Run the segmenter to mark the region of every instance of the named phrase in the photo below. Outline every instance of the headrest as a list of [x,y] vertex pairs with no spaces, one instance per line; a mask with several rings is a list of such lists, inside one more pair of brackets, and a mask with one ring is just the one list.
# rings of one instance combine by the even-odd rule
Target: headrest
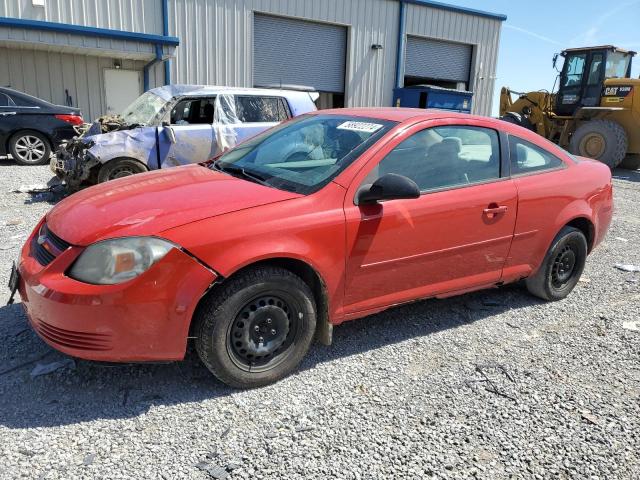
[[460,152],[462,148],[462,143],[460,138],[454,137],[444,137],[441,143],[446,145],[450,145],[454,147],[456,154]]

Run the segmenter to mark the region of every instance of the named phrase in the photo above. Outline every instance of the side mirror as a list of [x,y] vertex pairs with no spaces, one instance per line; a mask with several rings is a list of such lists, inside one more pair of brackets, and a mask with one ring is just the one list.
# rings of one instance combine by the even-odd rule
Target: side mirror
[[412,180],[404,176],[392,173],[388,173],[380,177],[372,184],[364,185],[358,192],[356,196],[356,205],[366,204],[370,204],[385,200],[420,198],[420,190],[417,184]]
[[170,143],[175,144],[177,141],[175,133],[171,126],[165,126],[164,129],[165,132],[170,142]]
[[554,53],[552,61],[552,64],[553,68],[557,70],[556,68],[557,60],[559,55],[558,53]]

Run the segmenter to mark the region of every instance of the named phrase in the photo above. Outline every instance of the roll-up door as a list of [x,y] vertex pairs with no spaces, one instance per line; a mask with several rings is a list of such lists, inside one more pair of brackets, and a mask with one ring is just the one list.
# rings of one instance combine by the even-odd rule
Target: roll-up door
[[406,44],[405,75],[413,77],[459,82],[469,82],[472,53],[472,46],[470,45],[416,37],[408,35]]
[[254,45],[253,49],[254,61],[254,86],[293,85],[314,87],[317,91],[340,93],[344,92],[345,65],[347,32],[346,27],[265,15],[255,13],[254,18]]

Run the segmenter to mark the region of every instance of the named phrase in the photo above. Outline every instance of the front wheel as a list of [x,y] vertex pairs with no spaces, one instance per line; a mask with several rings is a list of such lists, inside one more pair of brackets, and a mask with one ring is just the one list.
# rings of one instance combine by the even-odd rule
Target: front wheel
[[563,228],[555,238],[540,267],[534,275],[526,279],[526,286],[530,293],[548,301],[553,301],[565,298],[573,289],[577,283],[584,269],[588,250],[587,241],[583,233],[576,228],[567,226]]
[[195,320],[195,346],[200,358],[207,368],[221,381],[235,388],[254,388],[272,383],[291,373],[298,365],[309,349],[315,332],[316,318],[315,304],[311,290],[304,281],[289,271],[279,268],[266,266],[253,268],[230,279],[203,301]]
[[136,160],[125,158],[121,158],[108,161],[108,162],[101,166],[97,176],[98,184],[132,175],[146,172],[147,168],[141,163]]

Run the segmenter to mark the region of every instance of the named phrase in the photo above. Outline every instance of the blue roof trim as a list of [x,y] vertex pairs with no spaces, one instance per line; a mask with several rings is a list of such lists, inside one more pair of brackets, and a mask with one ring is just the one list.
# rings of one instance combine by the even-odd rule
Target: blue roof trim
[[426,0],[400,0],[401,2],[432,7],[445,10],[461,13],[489,18],[497,20],[504,21],[507,19],[507,15],[493,13],[480,10],[443,3],[438,1]]
[[133,32],[76,25],[44,21],[23,19],[4,17],[0,17],[0,27],[22,28],[36,30],[70,34],[109,38],[113,39],[134,41],[157,44],[175,46],[179,46],[179,38],[170,36],[150,34]]

